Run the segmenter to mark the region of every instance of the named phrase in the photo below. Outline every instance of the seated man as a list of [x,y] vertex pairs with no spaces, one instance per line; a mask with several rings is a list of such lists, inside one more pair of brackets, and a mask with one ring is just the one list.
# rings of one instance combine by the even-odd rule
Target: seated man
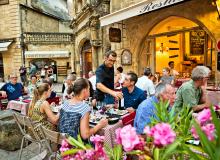
[[124,99],[124,107],[130,112],[131,112],[135,111],[138,107],[138,106],[142,101],[146,99],[146,97],[144,91],[135,86],[136,83],[138,78],[136,74],[132,72],[130,72],[125,75],[125,79],[123,85],[122,91]]
[[206,100],[205,89],[206,88],[202,89],[202,86],[206,85],[207,81],[208,80],[210,71],[209,68],[208,68],[204,66],[198,66],[194,68],[192,72],[191,79],[190,81],[186,82],[178,89],[177,94],[177,98],[174,105],[177,108],[181,107],[184,105],[189,105],[194,111],[198,111],[201,110],[210,105],[208,101]]
[[136,111],[136,115],[134,121],[134,126],[136,129],[137,133],[142,134],[145,127],[150,123],[151,123],[151,117],[155,117],[155,108],[154,103],[158,103],[160,100],[165,101],[169,101],[170,106],[172,106],[174,103],[176,95],[175,94],[175,89],[169,84],[167,84],[161,83],[157,85],[156,90],[155,96],[153,96],[147,99],[141,103]]
[[[22,97],[22,94],[25,88],[24,88],[22,84],[17,82],[17,78],[18,78],[16,74],[11,74],[10,77],[10,82],[6,83],[1,89],[3,98],[4,97],[7,97],[9,101],[12,100],[18,99],[21,95]],[[25,91],[26,93],[26,90]]]

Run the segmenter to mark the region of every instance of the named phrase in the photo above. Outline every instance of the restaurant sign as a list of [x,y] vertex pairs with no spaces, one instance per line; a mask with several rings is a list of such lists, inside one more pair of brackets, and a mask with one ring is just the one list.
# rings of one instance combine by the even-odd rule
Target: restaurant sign
[[68,51],[25,51],[25,58],[68,58],[70,56],[70,52]]
[[141,8],[140,12],[141,14],[155,10],[168,6],[172,5],[176,3],[178,3],[183,1],[185,0],[157,0],[153,1],[144,5],[145,6]]
[[188,1],[186,0],[144,0],[146,1],[141,1],[141,2],[136,4],[132,6],[127,7],[120,10],[107,15],[100,18],[100,22],[101,26],[109,25],[110,24],[124,20],[132,17],[137,16],[142,14],[160,9],[166,7],[174,5],[181,2]]

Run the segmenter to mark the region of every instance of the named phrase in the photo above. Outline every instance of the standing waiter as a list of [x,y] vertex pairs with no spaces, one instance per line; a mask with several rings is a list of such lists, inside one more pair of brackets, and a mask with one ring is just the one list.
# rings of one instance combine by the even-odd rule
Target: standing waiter
[[97,68],[96,73],[96,100],[100,102],[103,102],[107,104],[114,104],[114,98],[118,99],[122,99],[123,98],[123,94],[120,92],[118,92],[114,91],[114,64],[116,60],[117,54],[113,51],[110,50],[105,53],[104,62],[104,63]]

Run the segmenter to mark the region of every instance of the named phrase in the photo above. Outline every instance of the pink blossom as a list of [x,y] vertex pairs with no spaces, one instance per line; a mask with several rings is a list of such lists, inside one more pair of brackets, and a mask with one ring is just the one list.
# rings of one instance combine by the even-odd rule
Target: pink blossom
[[[148,134],[147,135],[154,138],[154,145],[158,147],[162,147],[172,143],[175,140],[176,136],[175,132],[171,129],[170,125],[165,123],[160,123],[158,124],[157,124],[153,127],[152,127],[150,131],[147,131]],[[146,128],[145,132],[147,130]]]
[[135,129],[135,128],[130,125],[128,125],[120,129],[117,129],[116,132],[116,139],[117,143],[122,144],[123,147],[125,151],[130,151],[135,148],[134,147],[140,143],[140,141]]
[[[214,140],[215,136],[215,128],[214,124],[210,123],[209,124],[203,125],[201,128],[201,129],[206,135],[210,141]],[[196,131],[195,127],[192,127],[191,131],[193,136],[195,139],[199,139],[199,137]]]
[[195,139],[199,139],[199,137],[194,126],[191,128],[191,132],[193,136]]
[[90,141],[96,143],[100,142],[104,142],[104,136],[96,135],[94,136],[92,136],[90,137]]
[[209,108],[207,109],[202,109],[204,110],[198,113],[197,118],[198,122],[202,125],[208,121],[211,120],[211,112]]
[[207,124],[204,126],[202,126],[202,129],[207,136],[210,141],[214,140],[215,136],[215,128],[214,124],[210,123],[212,124]]

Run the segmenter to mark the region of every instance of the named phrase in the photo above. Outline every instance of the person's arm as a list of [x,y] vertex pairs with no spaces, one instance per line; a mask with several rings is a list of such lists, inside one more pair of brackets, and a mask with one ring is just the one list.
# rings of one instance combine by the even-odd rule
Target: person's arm
[[42,113],[46,113],[47,116],[49,120],[52,124],[57,124],[59,119],[59,114],[55,115],[52,111],[48,102],[46,101],[42,104],[42,108],[41,106],[40,110]]
[[203,109],[209,104],[204,103],[206,104],[202,104],[198,105],[199,100],[196,99],[194,92],[190,89],[185,89],[185,91],[184,89],[182,93],[183,103],[186,105],[190,105],[188,106],[192,107],[193,111],[198,111]]
[[3,85],[1,89],[1,93],[2,97],[6,98],[7,96],[6,89],[6,85],[7,83]]
[[92,135],[96,133],[97,133],[97,131],[101,129],[102,128],[103,128],[108,124],[108,120],[106,119],[101,119],[100,121],[95,127],[91,128],[89,126],[89,112],[87,112],[80,121],[80,132],[81,136],[83,139],[87,139]]
[[111,95],[117,99],[121,99],[123,98],[123,94],[120,92],[116,92],[108,88],[104,85],[103,84],[104,81],[103,76],[103,72],[101,70],[97,70],[96,73],[96,88],[103,92]]

